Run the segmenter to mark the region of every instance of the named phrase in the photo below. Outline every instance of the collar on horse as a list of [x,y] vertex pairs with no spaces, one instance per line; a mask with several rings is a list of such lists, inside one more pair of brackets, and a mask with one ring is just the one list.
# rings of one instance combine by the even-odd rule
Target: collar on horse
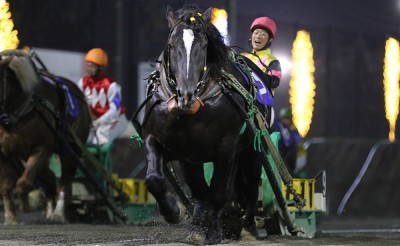
[[[229,55],[230,59],[242,69],[250,80],[250,90],[248,90],[241,85],[239,81],[231,74],[222,69],[218,83],[207,90],[199,97],[197,99],[198,104],[193,106],[193,113],[196,113],[200,105],[204,107],[204,102],[222,93],[225,93],[227,89],[232,89],[236,91],[245,99],[247,106],[247,112],[251,118],[253,114],[252,111],[256,96],[256,86],[251,76],[251,71],[244,61],[241,60],[241,56],[237,55],[232,49]],[[171,92],[168,87],[163,87],[160,77],[160,72],[156,70],[157,71],[152,72],[147,79],[148,83],[146,89],[146,99],[139,107],[132,118],[132,122],[138,123],[136,119],[138,114],[154,94],[161,98],[167,105],[168,110],[172,113],[174,113],[173,108],[176,102],[176,95]],[[164,91],[163,89],[169,90],[172,96]]]

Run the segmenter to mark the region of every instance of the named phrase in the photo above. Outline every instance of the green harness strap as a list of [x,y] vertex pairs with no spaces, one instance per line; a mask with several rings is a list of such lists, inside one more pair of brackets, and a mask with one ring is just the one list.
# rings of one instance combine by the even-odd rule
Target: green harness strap
[[[248,91],[241,85],[233,75],[229,74],[228,75],[229,79],[228,83],[232,85],[246,100],[247,101],[249,106],[253,106],[256,99],[256,95],[257,87],[253,79],[252,75],[252,71],[249,66],[248,66],[244,60],[241,55],[238,54],[232,49],[231,48],[228,54],[230,60],[240,67],[241,71],[243,71],[246,75],[249,80],[250,86],[250,90]],[[224,71],[223,72],[224,74],[228,74]]]
[[[250,118],[254,120],[254,111],[253,106],[254,108],[255,97],[252,96],[249,91],[246,90],[238,81],[232,74],[226,72],[226,71],[222,70],[222,75],[220,76],[224,79],[221,80],[226,87],[231,88],[232,88],[236,91],[246,100],[247,106],[247,112]],[[247,127],[247,124],[245,120],[238,136],[242,136],[245,131]]]
[[[222,77],[221,81],[225,87],[231,88],[238,92],[246,101],[247,105],[247,111],[250,118],[254,120],[254,111],[256,96],[256,92],[257,88],[255,84],[251,75],[251,69],[247,65],[243,59],[231,48],[229,54],[229,59],[237,65],[246,75],[250,81],[250,91],[246,90],[235,77],[231,74],[222,69],[221,77]],[[246,121],[245,121],[240,131],[239,135],[242,136],[246,129],[247,125]]]
[[[247,89],[243,87],[233,75],[229,73],[224,70],[222,70],[222,74],[221,76],[226,79],[223,79],[222,81],[226,87],[231,88],[232,88],[236,91],[246,100],[248,108],[252,108],[254,104],[255,100],[255,98],[254,96],[250,94],[250,92],[246,90]],[[254,88],[253,91],[255,92]]]

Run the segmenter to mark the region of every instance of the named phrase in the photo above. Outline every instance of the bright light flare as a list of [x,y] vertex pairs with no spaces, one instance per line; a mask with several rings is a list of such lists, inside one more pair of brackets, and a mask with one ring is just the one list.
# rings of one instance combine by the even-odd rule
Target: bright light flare
[[395,139],[395,129],[397,118],[399,113],[400,87],[399,89],[400,69],[400,57],[399,42],[393,38],[389,38],[386,42],[385,50],[384,67],[383,76],[385,107],[386,117],[389,123],[389,140],[393,142]]
[[279,60],[281,67],[282,74],[287,75],[290,71],[292,67],[292,61],[290,56],[289,58],[287,54],[275,53],[275,56],[280,58],[279,59]]
[[296,38],[293,44],[292,53],[292,59],[291,78],[289,86],[290,102],[292,110],[293,120],[294,124],[302,137],[305,137],[309,131],[312,120],[314,105],[315,90],[316,86],[314,82],[314,78],[313,74],[315,70],[313,56],[313,49],[309,33],[302,30],[297,32]]
[[18,36],[17,38],[18,32],[15,30],[13,30],[14,26],[13,22],[11,18],[11,14],[9,11],[9,4],[4,0],[0,0],[0,51],[3,51],[9,49],[15,49],[18,47],[19,43]]
[[228,14],[226,10],[224,9],[213,8],[212,11],[212,24],[214,24],[221,34],[224,39],[224,43],[227,45],[229,45],[228,26]]

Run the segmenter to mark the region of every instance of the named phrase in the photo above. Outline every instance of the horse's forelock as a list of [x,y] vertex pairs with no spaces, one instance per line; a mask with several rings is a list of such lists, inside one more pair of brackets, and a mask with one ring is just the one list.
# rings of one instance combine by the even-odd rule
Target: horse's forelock
[[29,58],[22,56],[14,56],[10,62],[9,64],[9,68],[14,72],[24,92],[30,93],[31,92],[33,87],[39,82],[39,79],[37,74]]
[[182,8],[178,9],[175,13],[176,19],[177,17],[178,22],[182,22],[187,24],[191,26],[194,29],[200,29],[200,26],[199,26],[202,22],[202,13],[200,9],[197,5],[193,4],[185,4]]
[[175,13],[178,18],[182,18],[187,19],[191,17],[189,16],[193,16],[196,13],[201,13],[201,11],[199,7],[195,4],[184,4],[183,7],[177,10],[176,13]]

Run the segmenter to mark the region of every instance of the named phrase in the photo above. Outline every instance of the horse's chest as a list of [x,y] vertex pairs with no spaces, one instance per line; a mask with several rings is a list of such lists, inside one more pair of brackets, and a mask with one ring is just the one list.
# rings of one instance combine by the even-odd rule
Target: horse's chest
[[177,117],[173,117],[165,108],[157,108],[150,114],[144,130],[148,134],[154,136],[163,147],[171,154],[175,157],[186,159],[197,160],[202,157],[207,158],[222,154],[227,155],[234,153],[235,144],[238,138],[241,126],[243,125],[243,121],[239,117],[235,117],[229,110],[222,111],[214,105],[210,105],[206,104],[204,107],[208,110],[201,110],[193,115],[185,115]]
[[168,145],[169,146],[176,146],[176,148],[187,148],[194,145],[200,145],[200,144],[208,142],[210,138],[206,132],[202,132],[202,134],[194,129],[186,129],[172,132],[170,131],[166,133],[163,139],[164,144]]
[[225,139],[229,138],[229,134],[222,128],[216,127],[211,124],[208,124],[204,122],[191,122],[191,124],[172,124],[168,126],[164,126],[158,135],[161,144],[171,152],[174,153],[178,153],[193,157],[199,155],[207,155],[207,153],[213,153],[217,150],[220,143]]

